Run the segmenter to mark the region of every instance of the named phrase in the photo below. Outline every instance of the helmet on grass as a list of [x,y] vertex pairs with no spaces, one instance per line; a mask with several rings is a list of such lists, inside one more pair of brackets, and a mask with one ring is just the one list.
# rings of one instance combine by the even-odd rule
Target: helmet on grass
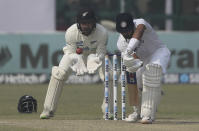
[[34,97],[27,95],[22,96],[19,100],[18,105],[18,112],[23,113],[28,113],[37,112],[37,100],[33,98]]

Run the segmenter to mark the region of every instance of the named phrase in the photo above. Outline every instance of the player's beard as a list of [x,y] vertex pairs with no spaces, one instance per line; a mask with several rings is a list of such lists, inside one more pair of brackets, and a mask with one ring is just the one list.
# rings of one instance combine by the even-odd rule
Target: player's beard
[[92,30],[93,29],[87,28],[81,31],[83,35],[86,35],[87,36],[91,34]]
[[131,39],[133,35],[134,31],[132,31],[128,33],[122,33],[123,37],[126,39]]

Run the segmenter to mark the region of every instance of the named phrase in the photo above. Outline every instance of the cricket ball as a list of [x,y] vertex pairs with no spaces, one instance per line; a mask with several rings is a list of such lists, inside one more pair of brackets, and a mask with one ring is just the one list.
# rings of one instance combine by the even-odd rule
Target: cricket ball
[[77,54],[82,54],[83,52],[83,48],[77,48],[76,51]]

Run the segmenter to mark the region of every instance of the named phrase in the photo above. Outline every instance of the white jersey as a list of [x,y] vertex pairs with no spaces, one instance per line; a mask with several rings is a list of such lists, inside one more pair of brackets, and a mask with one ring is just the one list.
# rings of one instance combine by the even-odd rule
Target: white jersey
[[87,57],[90,54],[96,54],[102,58],[103,58],[106,52],[106,47],[108,38],[108,34],[106,29],[101,25],[100,24],[96,24],[96,28],[92,31],[90,35],[88,36],[83,35],[79,29],[78,30],[77,24],[73,24],[72,26],[68,28],[65,34],[66,45],[63,49],[64,53],[67,54],[76,53],[76,49],[78,48],[82,48],[83,50],[83,55]]
[[[151,56],[157,49],[166,47],[158,38],[157,34],[156,33],[150,25],[151,24],[147,23],[144,19],[135,19],[133,20],[135,27],[135,28],[140,24],[144,24],[146,28],[141,39],[140,44],[136,47],[135,51],[137,56],[143,61],[149,56]],[[119,49],[123,54],[126,49],[128,45],[129,41],[130,40],[127,40],[120,34],[117,44],[118,49]]]

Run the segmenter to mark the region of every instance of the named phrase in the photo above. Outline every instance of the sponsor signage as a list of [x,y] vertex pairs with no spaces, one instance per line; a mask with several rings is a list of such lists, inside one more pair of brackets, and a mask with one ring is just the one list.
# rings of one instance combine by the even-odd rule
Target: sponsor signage
[[48,78],[47,74],[26,74],[20,73],[22,74],[18,73],[20,74],[0,74],[0,84],[31,84],[44,83],[48,82]]
[[[23,75],[28,77],[31,79],[33,84],[36,81],[42,81],[40,80],[32,79],[30,73],[38,77],[38,74],[45,74],[47,78],[50,75],[52,66],[58,65],[63,53],[62,48],[66,45],[65,41],[64,32],[57,32],[53,33],[47,33],[21,34],[0,34],[0,65],[1,83],[7,83],[11,76],[17,79]],[[170,62],[167,73],[163,79],[164,83],[199,83],[199,50],[198,45],[199,37],[199,32],[169,32],[171,33],[163,32],[157,32],[160,38],[168,47],[171,51],[171,57]],[[117,50],[116,43],[117,43],[118,33],[109,32],[108,47],[107,45],[108,52],[113,53]]]
[[169,74],[165,74],[163,77],[163,83],[168,84],[199,84],[199,73],[167,73]]

